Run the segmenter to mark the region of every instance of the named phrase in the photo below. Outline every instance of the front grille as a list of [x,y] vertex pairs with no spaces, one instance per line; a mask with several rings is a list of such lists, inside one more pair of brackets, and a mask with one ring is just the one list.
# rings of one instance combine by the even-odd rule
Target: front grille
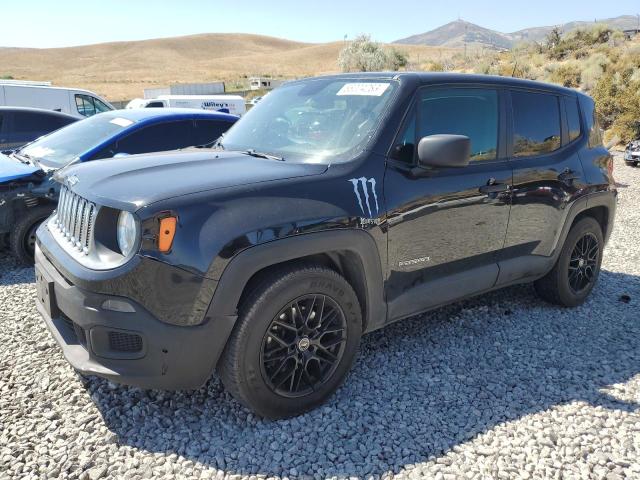
[[96,205],[88,201],[76,194],[72,192],[66,187],[62,187],[60,195],[54,223],[57,228],[64,238],[69,242],[70,246],[87,255],[89,254],[91,245],[91,237],[96,215]]
[[131,353],[142,351],[142,339],[139,335],[124,333],[125,332],[110,331],[108,335],[109,337],[109,346],[112,351]]

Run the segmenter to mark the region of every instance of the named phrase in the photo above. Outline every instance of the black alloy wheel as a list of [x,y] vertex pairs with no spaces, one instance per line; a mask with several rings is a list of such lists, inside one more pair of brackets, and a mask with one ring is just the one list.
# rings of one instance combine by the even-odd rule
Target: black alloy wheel
[[338,304],[328,296],[320,294],[309,294],[298,298],[280,310],[272,321],[263,338],[260,356],[261,370],[265,382],[274,393],[287,398],[293,398],[307,395],[315,390],[331,378],[344,353],[347,327],[344,313]]
[[593,233],[587,233],[577,241],[571,255],[568,268],[568,278],[569,284],[574,293],[579,293],[588,287],[595,281],[598,263],[599,253],[599,241]]

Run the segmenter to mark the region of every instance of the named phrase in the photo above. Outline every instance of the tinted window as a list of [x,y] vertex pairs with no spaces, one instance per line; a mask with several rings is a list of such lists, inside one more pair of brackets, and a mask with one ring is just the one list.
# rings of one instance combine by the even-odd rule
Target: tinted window
[[412,163],[414,159],[416,135],[415,130],[416,121],[414,108],[409,114],[408,114],[404,125],[391,153],[391,158],[406,163]]
[[120,140],[117,143],[116,153],[123,153],[132,154],[172,150],[193,145],[192,133],[193,133],[193,121],[180,121],[163,123],[143,128]]
[[195,132],[194,145],[203,145],[208,144],[218,139],[222,134],[228,130],[232,123],[213,120],[197,120],[195,123]]
[[565,98],[565,105],[567,120],[569,139],[569,141],[573,141],[579,137],[581,133],[581,128],[579,111],[578,106],[577,99]]
[[557,96],[538,93],[512,91],[514,139],[514,157],[521,157],[534,156],[549,153],[561,147],[561,134],[559,105]]
[[71,123],[73,120],[62,117],[58,117],[53,115],[40,114],[27,112],[15,112],[14,115],[13,129],[15,133],[30,133],[37,134],[32,138],[51,132]]
[[498,96],[495,90],[469,88],[456,88],[454,89],[428,89],[423,92],[418,104],[417,115],[417,139],[430,135],[439,134],[455,134],[468,136],[471,141],[471,160],[476,161],[497,159],[498,119]]

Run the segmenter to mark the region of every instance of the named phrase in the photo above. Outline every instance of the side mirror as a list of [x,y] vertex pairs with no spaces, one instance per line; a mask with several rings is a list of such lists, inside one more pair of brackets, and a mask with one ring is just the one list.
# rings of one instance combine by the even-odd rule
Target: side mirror
[[468,166],[470,160],[471,144],[469,137],[461,135],[445,134],[438,134],[422,137],[418,144],[418,161],[421,166],[441,168],[456,168]]

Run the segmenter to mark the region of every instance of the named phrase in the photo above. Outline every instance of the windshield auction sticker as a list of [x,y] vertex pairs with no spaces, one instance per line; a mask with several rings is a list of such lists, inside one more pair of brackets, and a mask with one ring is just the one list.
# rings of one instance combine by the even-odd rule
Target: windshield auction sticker
[[365,83],[347,83],[337,92],[336,96],[347,96],[351,95],[368,96],[381,96],[390,85],[387,83],[375,83],[367,82]]

